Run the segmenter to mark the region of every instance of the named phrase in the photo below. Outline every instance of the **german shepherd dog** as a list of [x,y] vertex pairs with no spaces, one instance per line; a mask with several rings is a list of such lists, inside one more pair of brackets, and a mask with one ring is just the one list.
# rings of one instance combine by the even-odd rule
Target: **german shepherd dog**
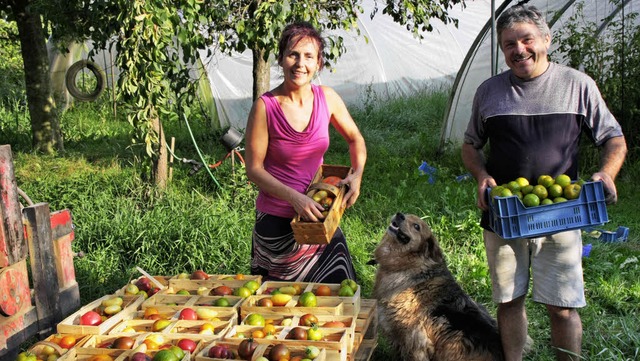
[[447,266],[442,250],[428,225],[419,216],[397,213],[392,219],[389,227],[375,251],[375,260],[370,263],[378,265],[373,295],[378,301],[379,326],[383,334],[395,349],[401,360],[412,361],[495,361],[504,359],[497,323],[483,306],[475,302],[467,295],[456,281]]

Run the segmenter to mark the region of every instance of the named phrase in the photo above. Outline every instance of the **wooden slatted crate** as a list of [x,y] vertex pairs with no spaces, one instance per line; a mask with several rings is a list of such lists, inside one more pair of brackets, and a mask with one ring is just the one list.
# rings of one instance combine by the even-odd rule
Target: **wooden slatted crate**
[[335,193],[335,197],[326,217],[322,222],[310,222],[302,220],[299,215],[295,216],[291,223],[292,228],[296,242],[303,244],[329,244],[332,238],[339,225],[340,221],[345,209],[342,205],[342,201],[346,190],[346,186],[336,187],[331,186],[322,182],[323,179],[329,176],[336,176],[344,179],[351,171],[351,167],[335,165],[325,165],[320,167],[316,173],[307,191],[308,196],[313,191],[317,189],[323,189],[331,191],[328,187],[336,188]]

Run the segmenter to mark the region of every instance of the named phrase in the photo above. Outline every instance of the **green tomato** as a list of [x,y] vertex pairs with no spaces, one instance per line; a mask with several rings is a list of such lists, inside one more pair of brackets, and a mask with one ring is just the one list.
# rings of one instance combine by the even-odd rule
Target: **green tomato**
[[316,326],[312,326],[307,332],[307,339],[313,341],[318,341],[322,340],[324,336],[322,330],[321,330]]
[[305,348],[305,356],[310,359],[315,359],[320,353],[320,349],[317,347],[312,345]]

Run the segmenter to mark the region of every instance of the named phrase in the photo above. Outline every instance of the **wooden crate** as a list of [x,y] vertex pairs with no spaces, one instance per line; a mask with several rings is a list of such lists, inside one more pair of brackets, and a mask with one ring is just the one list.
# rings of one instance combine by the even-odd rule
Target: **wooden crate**
[[[234,296],[199,296],[194,302],[194,306],[203,306],[219,308],[223,310],[226,308],[229,309],[234,309],[237,311],[244,300],[244,297]],[[215,304],[217,300],[222,298],[226,298],[229,302],[229,306],[216,306]]]
[[[339,328],[337,329],[345,330],[347,335],[347,352],[352,353],[354,349],[354,342],[358,323],[356,316],[348,315],[321,315],[317,316],[318,320],[318,326],[322,328],[328,328],[322,326],[329,321],[339,321],[345,324],[345,328]],[[299,325],[300,318],[297,318],[293,321],[296,322],[293,326]]]
[[98,355],[107,355],[111,357],[114,361],[125,361],[132,352],[127,350],[109,349],[101,349],[97,350],[89,349],[75,348],[70,350],[56,361],[89,361],[94,357]]
[[211,289],[220,285],[225,285],[233,288],[237,288],[243,286],[247,282],[252,280],[262,284],[262,276],[258,275],[242,275],[240,279],[238,275],[231,275],[215,274],[213,275],[209,275],[209,278],[205,280],[195,280],[180,278],[176,276],[169,279],[168,284],[170,288],[177,292],[181,289],[192,290],[196,290],[201,287],[205,287]]
[[181,308],[179,307],[189,307],[193,305],[198,297],[194,295],[161,294],[158,293],[146,299],[141,305],[142,309],[146,308],[151,307],[157,308],[158,310],[162,309],[168,312],[171,310],[179,311]]
[[256,291],[256,295],[260,295],[264,294],[266,295],[270,294],[274,290],[279,289],[283,287],[294,287],[299,295],[306,290],[312,284],[308,282],[286,281],[266,281],[262,283],[260,288]]
[[[236,339],[241,340],[245,338],[252,338],[252,332],[255,331],[262,330],[265,326],[256,326],[241,324],[242,325],[237,325],[231,328],[224,339],[227,340]],[[273,338],[253,338],[257,343],[268,344],[274,340],[272,339],[283,339],[284,336],[280,337],[280,334],[285,330],[285,326],[280,326],[278,325],[274,327],[276,331]]]
[[[210,341],[223,338],[236,324],[236,319],[223,321],[211,321],[189,320],[179,320],[162,332],[164,334],[168,334],[175,338],[186,338]],[[201,333],[200,332],[202,325],[208,323],[213,327],[213,334]]]
[[[293,327],[286,327],[280,334],[277,340],[289,347],[304,347],[312,345],[316,347],[337,353],[340,361],[346,361],[348,357],[349,340],[346,329],[338,328],[324,328],[320,327],[319,329],[324,335],[323,339],[318,341],[285,339],[285,337]],[[308,329],[311,327],[297,326]]]
[[112,328],[131,313],[136,311],[138,307],[142,304],[145,298],[139,297],[133,298],[129,300],[125,299],[122,310],[108,318],[100,324],[96,326],[80,325],[79,323],[80,317],[89,311],[99,309],[103,300],[109,299],[114,297],[114,295],[106,295],[82,307],[77,311],[66,318],[57,325],[57,332],[60,333],[89,335],[96,335],[105,334]]
[[[271,323],[275,326],[289,326],[297,324],[298,316],[289,315],[281,314],[266,314],[262,315],[265,319],[266,323]],[[242,325],[246,325],[246,319],[251,314],[247,314],[246,316],[242,318],[239,324]]]
[[257,295],[246,298],[240,307],[240,316],[243,320],[249,313],[256,313],[264,315],[285,315],[300,316],[308,313],[312,313],[316,315],[344,315],[343,310],[344,306],[342,301],[338,298],[328,297],[319,297],[318,302],[316,307],[305,307],[297,306],[298,300],[298,296],[293,296],[291,300],[284,306],[263,307],[257,305],[256,303],[259,299],[272,297],[269,295]]
[[[137,337],[138,335],[151,332],[155,332],[152,328],[156,320],[141,320],[130,319],[126,320],[122,320],[110,330],[107,334],[110,335],[117,335],[115,336],[125,335],[133,337]],[[173,321],[167,319],[164,321],[171,322]],[[133,329],[135,331],[126,331],[129,329]]]
[[344,179],[351,171],[351,168],[346,166],[330,165],[322,165],[316,173],[310,185],[307,190],[308,195],[312,192],[318,189],[324,189],[335,193],[335,198],[325,218],[322,222],[310,222],[301,220],[297,214],[291,222],[291,226],[293,231],[295,240],[301,244],[328,244],[332,238],[339,225],[340,221],[345,209],[342,205],[342,201],[346,190],[346,186],[342,186],[338,188],[321,182],[324,177],[331,176],[337,176]]
[[344,307],[343,311],[345,315],[358,315],[360,311],[361,303],[361,288],[358,284],[358,289],[355,291],[353,296],[347,297],[337,296],[341,286],[340,284],[320,283],[310,283],[304,290],[304,292],[312,292],[316,295],[316,290],[319,286],[324,285],[329,287],[331,291],[331,296],[318,296],[321,297],[334,297],[338,298],[343,301]]
[[[252,358],[255,359],[262,356],[268,359],[269,353],[273,345],[259,345],[256,349]],[[287,345],[288,350],[289,348],[291,358],[298,356],[305,358],[305,352],[306,346],[293,346]],[[327,361],[327,350],[323,348],[320,348],[320,354],[312,361]],[[334,360],[338,360],[335,357]]]
[[378,334],[378,323],[377,300],[373,299],[362,299],[362,307],[356,321],[356,328],[354,340],[354,349],[359,350],[362,344],[368,343],[366,344],[372,345],[370,341],[374,341],[374,349],[377,344]]

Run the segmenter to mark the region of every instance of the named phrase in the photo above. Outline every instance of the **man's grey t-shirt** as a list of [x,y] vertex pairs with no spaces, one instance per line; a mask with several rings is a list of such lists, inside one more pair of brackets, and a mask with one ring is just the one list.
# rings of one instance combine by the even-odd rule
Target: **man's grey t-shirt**
[[597,146],[611,138],[623,135],[620,126],[607,107],[594,81],[586,74],[560,64],[550,63],[549,68],[541,75],[529,81],[524,81],[514,76],[510,70],[488,79],[478,87],[474,100],[472,115],[463,141],[479,149],[489,142],[489,151],[486,168],[499,185],[522,176],[535,181],[539,175],[546,174],[554,176],[565,173],[575,180],[578,175],[578,148],[581,131],[585,130]]

